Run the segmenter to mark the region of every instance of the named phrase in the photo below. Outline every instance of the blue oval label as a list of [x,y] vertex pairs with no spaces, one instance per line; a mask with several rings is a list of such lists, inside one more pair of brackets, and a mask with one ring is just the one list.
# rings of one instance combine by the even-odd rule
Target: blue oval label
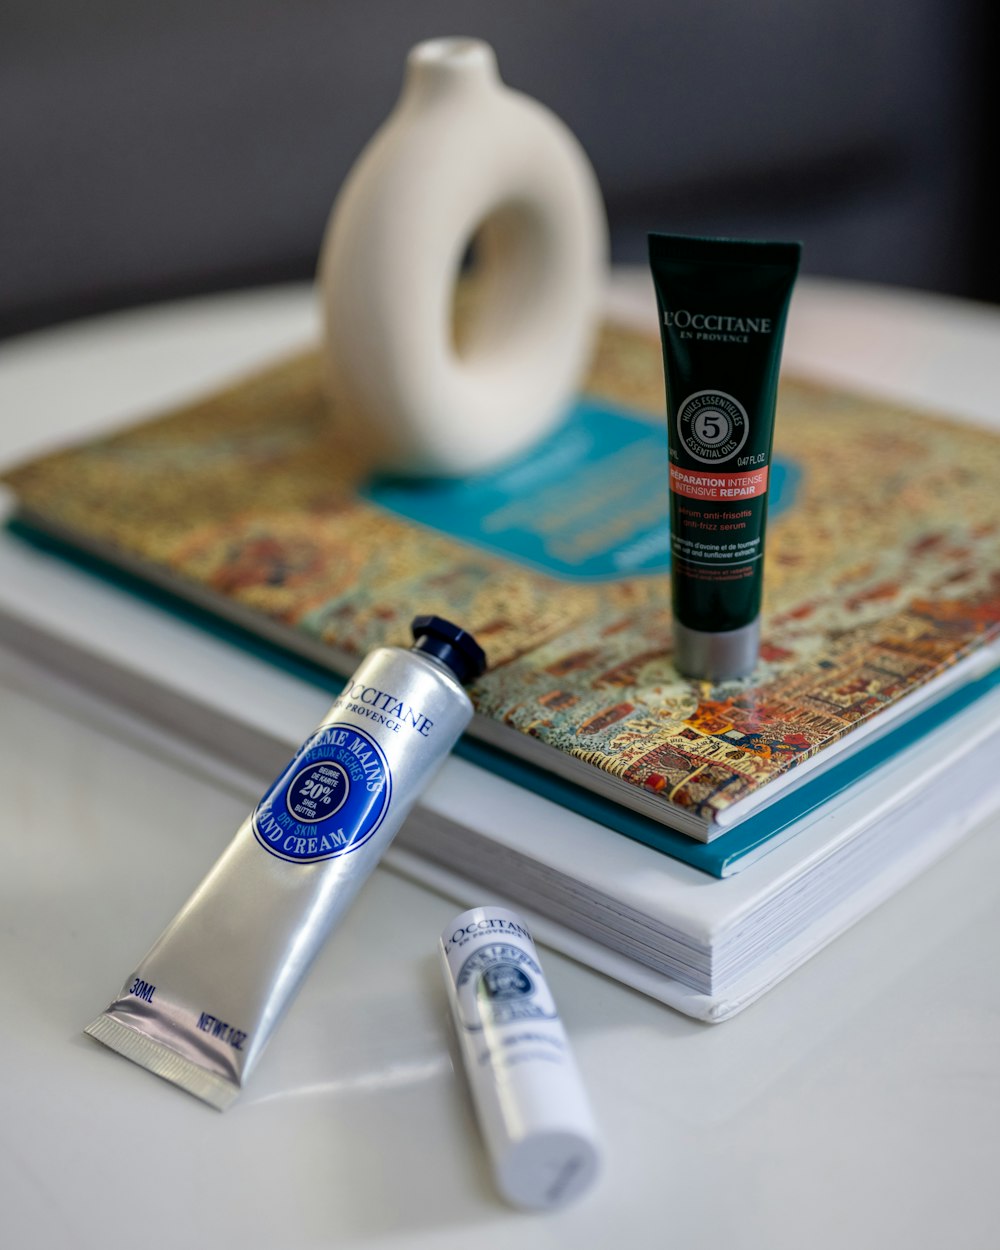
[[351,726],[332,724],[314,732],[255,808],[252,818],[254,837],[271,854],[288,862],[310,863],[345,855],[367,842],[380,826],[391,800],[391,776],[383,751],[367,733]]

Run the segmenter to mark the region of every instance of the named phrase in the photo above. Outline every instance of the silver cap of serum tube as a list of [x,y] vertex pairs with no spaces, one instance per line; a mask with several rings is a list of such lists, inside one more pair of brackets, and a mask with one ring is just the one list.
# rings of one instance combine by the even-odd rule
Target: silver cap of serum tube
[[480,907],[461,913],[443,932],[440,944],[445,980],[459,1046],[476,1113],[500,1192],[513,1206],[546,1210],[563,1206],[583,1194],[595,1180],[600,1165],[597,1132],[579,1074],[528,929],[516,913],[500,907]]
[[746,625],[735,630],[715,632],[692,629],[674,619],[674,662],[678,672],[687,677],[711,681],[734,679],[750,675],[758,660],[760,637],[760,616]]

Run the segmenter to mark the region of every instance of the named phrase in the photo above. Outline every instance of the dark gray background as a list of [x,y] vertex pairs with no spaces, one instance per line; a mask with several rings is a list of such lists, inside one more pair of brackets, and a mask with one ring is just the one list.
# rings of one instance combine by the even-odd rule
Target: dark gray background
[[322,3],[318,0],[88,0],[0,0],[0,333],[13,333],[83,314],[178,295],[312,275],[326,214],[350,164],[397,97],[406,50],[421,38],[451,34],[480,36],[495,45],[504,79],[550,105],[574,129],[594,163],[609,207],[615,260],[642,261],[647,229],[802,239],[805,272],[886,281],[997,301],[1000,290],[985,183],[993,153],[991,14],[980,0],[677,0],[661,4],[613,0]]

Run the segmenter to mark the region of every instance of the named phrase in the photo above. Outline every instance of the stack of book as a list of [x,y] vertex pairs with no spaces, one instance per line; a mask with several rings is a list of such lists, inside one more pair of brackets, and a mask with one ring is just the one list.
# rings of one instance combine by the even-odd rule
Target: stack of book
[[637,332],[606,326],[586,389],[562,428],[517,463],[461,483],[371,479],[324,400],[315,353],[284,360],[217,394],[117,434],[42,457],[4,475],[17,503],[0,552],[0,635],[49,671],[65,675],[203,759],[239,769],[248,790],[261,789],[322,712],[331,692],[373,645],[407,642],[409,619],[433,611],[464,625],[485,645],[491,668],[472,692],[477,713],[469,733],[408,823],[393,854],[397,866],[471,906],[489,896],[529,913],[543,939],[697,1017],[720,1020],[745,1005],[926,866],[1000,804],[1000,783],[990,765],[1000,743],[1000,436],[793,378],[781,384],[771,490],[762,660],[752,678],[711,686],[680,678],[672,666],[667,533],[667,459],[658,343]]

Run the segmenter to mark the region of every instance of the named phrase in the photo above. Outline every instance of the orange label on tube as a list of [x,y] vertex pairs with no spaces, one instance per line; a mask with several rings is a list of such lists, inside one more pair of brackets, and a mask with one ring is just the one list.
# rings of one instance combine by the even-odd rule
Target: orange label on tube
[[766,494],[768,483],[768,466],[748,471],[733,473],[699,471],[679,468],[671,463],[670,470],[670,487],[673,492],[688,498],[711,500],[736,500],[752,498]]

